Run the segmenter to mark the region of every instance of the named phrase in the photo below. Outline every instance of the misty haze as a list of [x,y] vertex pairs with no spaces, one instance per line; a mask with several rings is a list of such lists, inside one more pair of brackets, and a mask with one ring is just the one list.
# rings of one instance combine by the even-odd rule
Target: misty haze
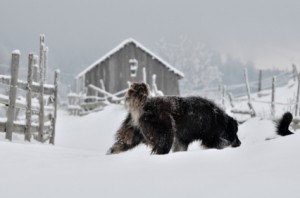
[[0,170],[0,196],[6,198],[63,198],[136,197],[209,198],[280,197],[298,198],[300,193],[299,183],[300,115],[300,0],[290,0],[113,0],[0,0]]
[[[298,9],[300,5],[299,1],[251,1],[243,2],[236,0],[224,1],[198,1],[194,0],[184,1],[140,1],[136,0],[118,1],[98,1],[88,0],[83,2],[79,1],[40,1],[36,0],[20,1],[2,1],[0,8],[0,63],[2,71],[9,66],[11,50],[20,49],[23,57],[30,52],[38,52],[38,46],[37,38],[41,34],[45,34],[47,43],[49,47],[49,67],[53,70],[57,68],[61,69],[61,78],[62,82],[70,83],[77,74],[109,51],[125,39],[134,38],[159,55],[166,59],[166,51],[176,51],[183,38],[187,38],[192,45],[183,53],[192,54],[196,45],[205,46],[205,51],[211,54],[211,64],[215,65],[222,73],[227,70],[226,66],[236,67],[242,71],[244,67],[249,67],[280,70],[291,69],[292,65],[300,63],[299,52],[299,38],[300,28],[298,22]],[[216,83],[232,84],[238,82],[223,75]],[[182,65],[177,60],[165,60],[177,67],[198,67],[194,64]],[[162,41],[166,44],[167,49],[162,50]],[[254,76],[251,80],[256,80],[258,75]],[[26,65],[26,60],[22,59],[22,63]]]

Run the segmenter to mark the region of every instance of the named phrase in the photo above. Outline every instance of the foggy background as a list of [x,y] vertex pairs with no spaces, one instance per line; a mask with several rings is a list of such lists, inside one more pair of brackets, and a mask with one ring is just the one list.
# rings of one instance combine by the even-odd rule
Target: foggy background
[[[234,73],[235,68],[248,66],[252,68],[283,69],[291,69],[292,63],[300,65],[300,28],[299,19],[300,1],[294,0],[253,0],[249,1],[233,0],[220,1],[212,0],[153,0],[149,1],[139,0],[111,0],[107,1],[99,0],[88,0],[82,1],[74,0],[0,0],[0,67],[2,71],[9,65],[11,50],[20,49],[22,54],[22,67],[27,68],[27,54],[32,51],[38,53],[39,35],[42,33],[46,35],[46,43],[49,47],[49,58],[48,64],[51,70],[59,68],[62,74],[61,79],[66,82],[73,78],[82,70],[98,59],[125,39],[132,37],[177,67],[175,60],[168,60],[168,52],[178,49],[183,39],[187,40],[193,45],[198,44],[212,55],[209,59],[213,59],[212,64],[222,64],[221,72],[227,70],[227,66],[236,66],[232,69]],[[167,52],[163,50],[163,45],[167,47]]]

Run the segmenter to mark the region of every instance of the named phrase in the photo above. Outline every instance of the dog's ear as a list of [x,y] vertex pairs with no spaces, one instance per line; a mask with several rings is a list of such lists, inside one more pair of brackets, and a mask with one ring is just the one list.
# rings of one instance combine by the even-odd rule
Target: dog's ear
[[132,89],[139,87],[140,83],[136,82],[132,82],[128,81],[128,84],[129,88],[134,88]]
[[144,94],[148,96],[150,92],[150,90],[149,92],[150,88],[149,85],[145,83],[141,83],[141,89],[144,93]]

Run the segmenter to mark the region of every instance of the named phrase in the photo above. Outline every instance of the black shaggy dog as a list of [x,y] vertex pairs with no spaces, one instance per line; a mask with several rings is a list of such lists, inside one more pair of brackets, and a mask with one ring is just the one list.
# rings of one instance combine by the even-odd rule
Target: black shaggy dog
[[208,148],[214,148],[221,149],[228,146],[239,147],[241,143],[237,136],[238,126],[237,121],[228,115],[211,101],[198,97],[179,97],[175,96],[155,97],[149,97],[149,91],[147,85],[143,83],[133,83],[126,94],[125,100],[129,108],[129,113],[116,134],[116,141],[106,154],[113,154],[123,152],[135,147],[140,143],[144,143],[152,147],[152,153],[157,154],[168,154],[172,147],[174,152],[179,151],[186,151],[190,143],[196,140],[202,140],[202,145]]

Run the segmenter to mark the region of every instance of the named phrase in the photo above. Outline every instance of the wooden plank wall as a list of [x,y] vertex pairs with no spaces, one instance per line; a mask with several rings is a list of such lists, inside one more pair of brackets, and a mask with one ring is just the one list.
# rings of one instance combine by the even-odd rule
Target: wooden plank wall
[[[115,93],[119,91],[127,88],[127,81],[134,81],[141,82],[143,79],[143,67],[145,67],[147,72],[147,83],[151,86],[152,77],[153,73],[157,75],[157,83],[158,89],[162,91],[166,95],[179,95],[179,82],[178,84],[179,77],[171,71],[165,66],[160,62],[141,49],[137,47],[134,43],[129,43],[110,57],[95,67],[86,74],[85,79],[85,84],[86,88],[90,83],[100,88],[100,79],[103,79],[105,85],[106,90],[111,93]],[[134,58],[138,61],[138,66],[137,77],[133,78],[130,77],[129,60]],[[95,94],[92,90],[88,90],[88,95],[93,95]]]

